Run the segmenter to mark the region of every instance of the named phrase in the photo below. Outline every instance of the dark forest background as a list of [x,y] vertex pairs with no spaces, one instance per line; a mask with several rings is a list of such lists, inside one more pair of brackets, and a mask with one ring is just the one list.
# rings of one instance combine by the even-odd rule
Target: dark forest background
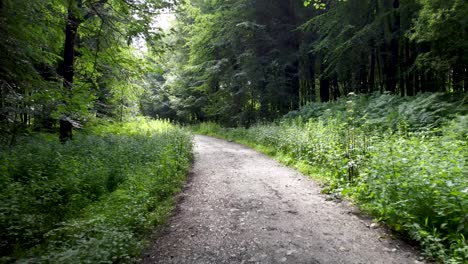
[[311,102],[327,102],[352,93],[358,94],[387,93],[403,96],[411,96],[426,92],[441,92],[461,95],[466,93],[468,54],[468,2],[463,0],[407,0],[380,0],[316,1],[309,4],[299,0],[277,1],[264,0],[212,1],[194,1],[189,4],[180,6],[177,10],[178,21],[172,41],[177,56],[171,56],[161,86],[157,90],[159,107],[145,108],[145,113],[155,116],[163,116],[185,121],[215,121],[229,126],[250,125],[259,120],[272,120]]

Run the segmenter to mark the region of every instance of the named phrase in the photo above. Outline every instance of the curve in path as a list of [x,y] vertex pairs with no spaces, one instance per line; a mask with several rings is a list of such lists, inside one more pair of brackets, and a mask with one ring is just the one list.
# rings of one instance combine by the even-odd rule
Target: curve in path
[[205,136],[195,136],[195,161],[190,181],[179,198],[179,204],[174,215],[165,226],[155,235],[154,242],[144,255],[143,263],[386,263],[418,263],[418,257],[411,247],[400,241],[392,239],[384,229],[369,229],[370,220],[359,217],[353,208],[346,204],[329,201],[321,194],[318,186],[301,174],[267,157],[241,145]]

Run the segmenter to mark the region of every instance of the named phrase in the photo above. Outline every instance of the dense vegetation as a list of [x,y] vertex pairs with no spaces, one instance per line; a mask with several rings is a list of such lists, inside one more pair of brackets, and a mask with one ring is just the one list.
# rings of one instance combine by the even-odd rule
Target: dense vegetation
[[354,200],[364,209],[375,215],[379,221],[384,221],[396,230],[419,242],[428,257],[450,263],[466,263],[468,259],[468,244],[465,239],[468,235],[468,169],[467,156],[468,120],[466,98],[459,100],[439,94],[424,94],[411,99],[391,95],[353,96],[330,103],[313,103],[275,123],[255,125],[249,128],[224,129],[214,123],[204,123],[195,128],[197,132],[232,139],[252,146],[283,161],[324,182],[326,186],[324,190],[337,197],[345,196]]
[[188,3],[179,5],[176,14],[178,21],[174,29],[176,34],[167,41],[177,49],[167,57],[167,64],[153,103],[160,106],[145,113],[155,116],[160,115],[184,121],[213,121],[228,126],[249,126],[257,121],[272,120],[311,102],[323,102],[332,101],[351,92],[358,94],[371,94],[375,92],[388,92],[405,96],[411,96],[423,92],[445,92],[462,94],[467,91],[468,69],[468,2],[464,0],[346,0],[318,0],[310,1],[316,8],[305,6],[302,0],[238,0],[218,1],[192,0]]
[[[157,61],[166,47],[162,39],[165,34],[156,22],[159,14],[170,10],[175,1],[155,0],[0,0],[0,252],[0,263],[100,263],[127,262],[141,253],[145,234],[165,218],[172,207],[172,198],[184,181],[191,155],[191,136],[180,128],[161,121],[121,123],[140,115],[146,91],[153,87],[153,75],[162,71]],[[82,128],[74,137],[72,128]]]
[[[199,132],[221,135],[253,145],[325,178],[331,192],[348,196],[397,230],[420,242],[429,257],[455,263],[467,262],[467,223],[466,112],[466,95],[468,79],[468,2],[463,0],[346,0],[283,1],[251,0],[209,1],[193,0],[178,6],[175,33],[168,41],[178,49],[168,57],[168,66],[161,80],[156,103],[164,106],[145,113],[154,116],[161,115],[187,122],[207,121],[216,122],[201,125]],[[218,124],[228,127],[243,126],[250,129],[221,129]],[[286,114],[286,119],[274,121]]]
[[[467,148],[468,0],[166,0],[0,0],[0,219],[0,261],[53,262],[123,262],[138,254],[143,232],[164,217],[170,208],[171,198],[182,182],[190,154],[190,137],[179,128],[163,122],[105,125],[109,122],[122,122],[143,115],[186,123],[213,121],[200,127],[201,132],[227,136],[254,145],[326,180],[330,193],[350,197],[399,231],[419,241],[428,256],[448,262],[467,262]],[[176,18],[172,31],[164,31],[157,22],[162,13],[171,13]],[[252,127],[223,130],[218,124],[230,127]],[[82,127],[81,131],[73,138],[72,129]]]
[[[148,78],[162,69],[155,61],[161,53],[164,45],[161,39],[164,33],[154,22],[158,14],[171,6],[173,1],[155,0],[138,1],[128,0],[55,0],[51,1],[35,0],[1,0],[0,5],[0,137],[2,144],[14,143],[15,137],[31,130],[54,131],[60,120],[61,140],[70,139],[72,126],[78,127],[94,117],[124,120],[127,116],[139,113],[141,98],[150,84]],[[141,46],[148,46],[148,52],[144,53],[137,48]]]
[[191,137],[187,132],[166,122],[158,121],[142,121],[123,124],[94,127],[91,132],[78,134],[73,141],[61,144],[54,138],[44,135],[37,135],[24,139],[13,147],[0,150],[0,184],[2,191],[0,195],[0,262],[7,263],[18,261],[32,263],[97,263],[128,262],[131,257],[139,257],[143,244],[143,239],[156,223],[160,223],[167,217],[173,205],[173,196],[181,187],[189,167],[191,155]]

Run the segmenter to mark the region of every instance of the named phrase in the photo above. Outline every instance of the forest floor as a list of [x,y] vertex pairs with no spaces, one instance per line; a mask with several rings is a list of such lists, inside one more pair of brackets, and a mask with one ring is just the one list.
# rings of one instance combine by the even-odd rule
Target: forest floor
[[320,187],[305,176],[255,151],[241,145],[205,136],[195,136],[195,162],[188,182],[183,192],[179,195],[178,206],[169,222],[154,234],[152,243],[143,256],[143,263],[386,263],[423,263],[422,259],[415,249],[405,242],[394,238],[389,231],[372,223],[371,218],[365,216],[347,201],[335,201],[320,193]]

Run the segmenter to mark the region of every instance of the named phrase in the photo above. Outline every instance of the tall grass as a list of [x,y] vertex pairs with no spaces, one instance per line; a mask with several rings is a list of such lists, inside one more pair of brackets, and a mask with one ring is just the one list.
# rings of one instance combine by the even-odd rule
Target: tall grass
[[351,96],[334,103],[312,104],[275,123],[259,125],[250,128],[224,129],[213,123],[202,124],[194,129],[199,133],[216,135],[248,144],[277,157],[282,161],[296,167],[326,183],[325,191],[337,196],[345,196],[355,201],[365,210],[375,215],[379,221],[384,221],[397,231],[419,241],[425,254],[430,258],[450,263],[468,263],[468,244],[465,239],[468,235],[468,167],[467,158],[468,120],[465,99],[456,100],[437,94],[419,96],[410,100],[388,95],[366,97],[362,96]]
[[143,245],[144,235],[150,228],[164,220],[172,208],[172,197],[180,188],[189,167],[191,155],[191,135],[182,129],[164,121],[141,121],[129,123],[95,127],[78,134],[73,141],[62,144],[43,135],[37,135],[23,140],[16,146],[2,149],[0,153],[0,243],[0,262],[53,263],[97,263],[126,262],[139,255]]

